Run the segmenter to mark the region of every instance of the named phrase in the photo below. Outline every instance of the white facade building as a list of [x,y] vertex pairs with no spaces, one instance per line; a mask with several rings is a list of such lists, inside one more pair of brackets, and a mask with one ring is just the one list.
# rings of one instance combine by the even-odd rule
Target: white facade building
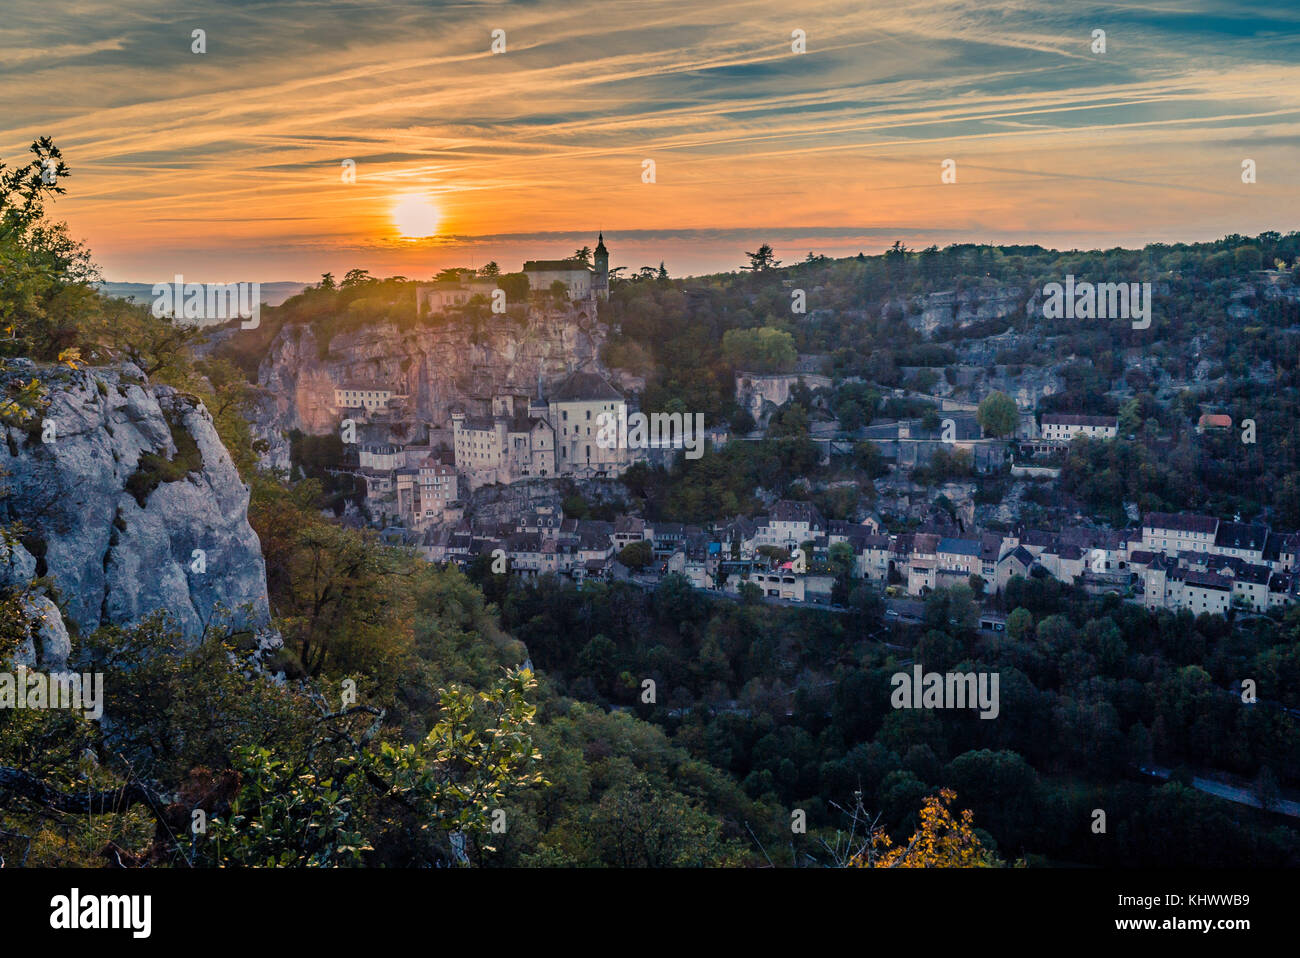
[[1096,439],[1115,439],[1118,432],[1118,420],[1114,417],[1102,417],[1067,414],[1043,414],[1041,422],[1041,437],[1046,440],[1060,440],[1069,441],[1077,434]]

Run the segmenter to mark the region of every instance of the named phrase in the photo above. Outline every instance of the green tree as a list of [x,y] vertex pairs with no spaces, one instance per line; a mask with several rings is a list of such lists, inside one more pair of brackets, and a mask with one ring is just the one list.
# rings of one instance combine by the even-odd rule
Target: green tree
[[635,571],[639,571],[643,569],[653,561],[653,549],[650,543],[645,541],[637,541],[629,544],[620,550],[617,558],[620,563]]
[[1135,397],[1121,405],[1118,417],[1118,432],[1121,437],[1134,434],[1140,431],[1142,425],[1141,402]]
[[521,272],[503,274],[498,277],[498,287],[505,291],[508,304],[526,305],[529,300],[531,287],[527,275]]
[[797,360],[797,352],[792,334],[771,326],[746,329],[730,329],[723,334],[722,353],[727,362],[735,368],[759,373],[782,372],[793,368]]
[[32,160],[10,169],[0,162],[0,355],[20,355],[41,359],[53,359],[64,350],[77,347],[87,314],[96,310],[96,295],[90,284],[98,277],[87,250],[69,236],[65,225],[52,223],[45,218],[45,203],[66,191],[61,182],[71,175],[59,150],[47,136],[31,143]]
[[855,566],[856,556],[852,545],[847,542],[832,543],[828,550],[828,563],[831,573],[838,576],[850,576]]
[[287,867],[356,864],[374,847],[367,829],[376,835],[421,833],[431,827],[447,839],[445,846],[429,845],[425,866],[441,860],[469,864],[466,841],[490,834],[494,813],[512,790],[546,784],[537,766],[542,757],[532,744],[532,727],[536,710],[526,697],[537,685],[530,672],[512,670],[483,692],[452,685],[439,691],[440,717],[421,742],[398,746],[385,742],[373,748],[359,742],[329,762],[296,766],[261,748],[242,749],[235,758],[242,785],[227,814],[214,817],[202,847],[213,864]]
[[1008,616],[1006,628],[1008,637],[1015,641],[1023,641],[1033,637],[1033,617],[1029,610],[1018,606]]
[[781,262],[774,258],[774,251],[769,244],[763,243],[756,252],[745,252],[746,256],[749,260],[749,264],[742,268],[756,273],[769,271],[779,266]]
[[995,390],[989,393],[980,403],[977,410],[977,421],[986,433],[999,438],[1013,435],[1017,428],[1019,417],[1018,407],[1013,399],[1004,393]]
[[865,473],[870,479],[878,478],[888,474],[890,468],[885,461],[878,445],[869,441],[862,441],[854,444],[853,451],[853,463],[855,468]]
[[619,783],[605,793],[590,819],[594,839],[606,864],[624,868],[645,868],[717,866],[740,858],[740,849],[722,838],[720,823],[683,797],[640,774],[628,781]]

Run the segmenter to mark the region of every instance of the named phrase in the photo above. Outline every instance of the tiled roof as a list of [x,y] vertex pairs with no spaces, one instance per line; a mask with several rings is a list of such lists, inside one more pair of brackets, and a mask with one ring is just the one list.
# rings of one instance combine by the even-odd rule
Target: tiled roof
[[590,268],[583,262],[576,260],[537,260],[535,261],[526,261],[523,266],[523,271],[579,271],[590,272]]
[[1232,585],[1232,579],[1213,573],[1207,573],[1187,571],[1181,576],[1187,585],[1224,591],[1231,591]]
[[1166,529],[1184,532],[1209,533],[1214,533],[1218,525],[1218,520],[1212,517],[1196,514],[1182,513],[1174,514],[1153,512],[1147,514],[1143,520],[1143,528]]
[[1075,527],[1062,528],[1058,537],[1061,544],[1075,546],[1081,549],[1088,550],[1095,548],[1118,550],[1124,540],[1119,532],[1113,530],[1082,527]]
[[1265,525],[1219,521],[1215,543],[1217,547],[1253,550],[1262,550],[1267,539],[1268,529]]
[[540,551],[541,543],[541,533],[517,532],[509,535],[505,541],[505,547],[508,552],[517,553],[531,553]]
[[937,545],[937,552],[960,555],[977,556],[981,555],[981,546],[980,541],[954,538],[942,538]]
[[981,548],[981,555],[987,561],[996,562],[1001,555],[1002,545],[1004,540],[1002,535],[998,533],[983,533],[980,538]]
[[1117,427],[1117,417],[1111,417],[1069,414],[1043,414],[1042,419],[1042,425],[1105,427]]
[[914,535],[913,544],[913,553],[928,555],[936,553],[941,537],[937,535],[928,533],[918,533]]
[[1257,584],[1267,584],[1270,580],[1272,573],[1268,567],[1261,565],[1249,563],[1243,563],[1237,572],[1236,578],[1240,581],[1245,581]]
[[793,500],[779,500],[772,509],[771,519],[777,521],[804,523],[812,525],[823,525],[824,521],[817,509],[809,502]]
[[1033,564],[1035,560],[1033,555],[1022,546],[1018,546],[1004,558],[1009,559],[1014,559],[1023,565],[1027,567]]
[[572,374],[558,387],[551,399],[560,402],[611,400],[622,399],[622,395],[603,377],[591,372],[580,371]]

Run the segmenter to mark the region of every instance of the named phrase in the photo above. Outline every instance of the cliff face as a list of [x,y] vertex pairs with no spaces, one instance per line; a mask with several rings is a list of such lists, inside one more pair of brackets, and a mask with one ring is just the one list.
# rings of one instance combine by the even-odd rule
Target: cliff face
[[417,328],[403,329],[384,322],[336,335],[326,344],[319,342],[311,326],[287,325],[279,331],[260,367],[258,381],[268,395],[268,406],[259,417],[261,430],[297,428],[310,433],[324,433],[337,427],[332,390],[342,383],[379,383],[409,397],[407,410],[417,421],[446,426],[452,406],[461,406],[469,414],[489,413],[493,395],[508,391],[535,396],[539,375],[549,389],[572,369],[585,368],[608,375],[598,360],[606,329],[589,313],[590,305],[576,304],[570,309],[530,309],[526,323],[506,315],[493,315],[481,321],[477,333],[467,321],[449,316]]
[[910,326],[928,336],[938,329],[953,326],[960,328],[985,320],[1006,318],[1016,314],[1024,300],[1024,293],[1019,287],[997,287],[935,292],[887,302],[886,309],[891,305],[903,311]]
[[9,363],[0,378],[38,379],[46,387],[49,403],[30,426],[3,425],[0,464],[6,494],[0,500],[6,523],[22,525],[21,541],[0,557],[0,580],[12,585],[42,575],[52,580],[65,618],[84,633],[106,623],[132,625],[159,609],[170,612],[188,640],[198,641],[207,623],[222,619],[224,609],[235,624],[259,629],[270,619],[260,542],[246,519],[249,496],[202,403],[168,387],[149,385],[132,365],[114,370],[49,370],[20,361]]
[[573,491],[580,493],[592,504],[615,503],[622,511],[631,508],[630,495],[620,480],[604,479],[531,479],[504,485],[492,485],[481,487],[468,496],[466,516],[481,521],[512,521],[522,514],[549,507],[559,514],[566,495]]

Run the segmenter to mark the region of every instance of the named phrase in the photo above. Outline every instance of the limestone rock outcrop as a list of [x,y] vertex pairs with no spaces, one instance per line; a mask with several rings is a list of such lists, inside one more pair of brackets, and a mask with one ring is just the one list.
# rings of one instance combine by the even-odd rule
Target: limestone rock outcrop
[[[149,384],[136,368],[71,370],[47,368],[18,359],[0,369],[0,384],[35,378],[43,384],[49,404],[23,424],[7,416],[0,459],[5,494],[0,499],[6,525],[19,528],[20,542],[0,555],[0,580],[11,586],[35,579],[46,581],[69,622],[84,634],[103,624],[133,625],[160,609],[170,614],[188,641],[197,642],[208,624],[222,622],[237,628],[261,629],[270,619],[261,545],[247,518],[249,494],[201,401],[165,386]],[[35,634],[32,653],[57,658],[60,641],[52,623],[49,635]]]
[[598,358],[608,332],[588,304],[576,303],[568,308],[530,308],[526,320],[510,315],[492,315],[474,324],[460,317],[441,317],[435,322],[403,328],[387,321],[334,335],[328,342],[321,342],[310,324],[286,324],[274,337],[257,375],[272,408],[259,413],[261,431],[297,429],[319,435],[338,427],[333,388],[346,383],[381,384],[407,397],[407,413],[417,421],[447,427],[453,406],[471,415],[490,414],[492,396],[506,392],[535,395],[540,377],[546,389],[552,388],[574,369],[586,369],[608,375]]

